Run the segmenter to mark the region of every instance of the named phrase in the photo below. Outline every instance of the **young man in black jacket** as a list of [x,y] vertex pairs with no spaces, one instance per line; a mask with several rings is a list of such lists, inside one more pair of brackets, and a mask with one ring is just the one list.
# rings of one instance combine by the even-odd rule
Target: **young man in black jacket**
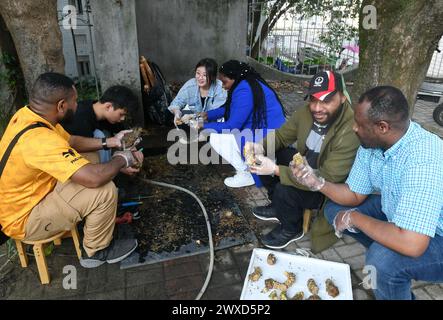
[[117,148],[121,147],[121,140],[128,131],[124,129],[122,122],[128,117],[133,119],[138,106],[138,99],[128,87],[117,85],[107,89],[98,101],[89,100],[79,101],[77,110],[73,118],[69,122],[65,121],[61,123],[65,130],[72,135],[88,137],[102,138],[103,150],[99,150],[100,163],[108,162],[111,156],[110,148]]

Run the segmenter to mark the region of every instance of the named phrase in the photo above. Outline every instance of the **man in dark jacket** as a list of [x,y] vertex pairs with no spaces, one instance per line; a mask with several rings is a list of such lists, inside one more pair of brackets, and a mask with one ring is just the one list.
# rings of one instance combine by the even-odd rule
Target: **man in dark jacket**
[[[318,209],[324,201],[323,195],[315,190],[310,190],[296,181],[289,167],[290,162],[295,154],[299,152],[305,157],[305,161],[329,181],[343,182],[346,178],[354,160],[359,141],[352,129],[353,121],[353,113],[343,79],[341,75],[331,71],[324,71],[315,75],[311,80],[308,94],[309,104],[295,112],[275,134],[270,134],[259,144],[248,143],[245,151],[254,154],[257,165],[250,167],[251,172],[261,175],[262,182],[267,189],[269,198],[273,202],[269,205],[253,208],[253,215],[262,220],[280,222],[280,224],[262,238],[263,244],[269,248],[282,249],[292,242],[302,238],[304,234],[302,229],[304,209]],[[276,163],[264,154],[273,157],[275,151]]]
[[[101,138],[104,149],[98,151],[100,163],[107,163],[111,158],[111,148],[120,148],[123,136],[130,131],[124,129],[122,122],[127,118],[135,119],[138,106],[138,100],[134,93],[126,86],[116,85],[108,88],[98,100],[84,100],[79,102],[77,110],[70,121],[62,121],[61,124],[69,134],[79,136],[91,138]],[[94,159],[90,152],[88,155],[93,162],[98,162],[98,159]]]

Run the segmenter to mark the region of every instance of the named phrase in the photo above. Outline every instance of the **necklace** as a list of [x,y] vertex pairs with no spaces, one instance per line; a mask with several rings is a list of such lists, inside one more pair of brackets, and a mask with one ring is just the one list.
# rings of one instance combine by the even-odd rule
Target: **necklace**
[[321,132],[328,127],[328,124],[322,125],[318,123],[317,123],[314,121],[313,123],[315,126],[316,131]]

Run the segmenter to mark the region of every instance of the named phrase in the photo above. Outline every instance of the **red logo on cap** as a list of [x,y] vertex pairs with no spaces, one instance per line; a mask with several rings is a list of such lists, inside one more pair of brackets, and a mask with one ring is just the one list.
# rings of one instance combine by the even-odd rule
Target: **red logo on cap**
[[326,72],[328,76],[328,89],[325,91],[323,91],[313,94],[314,97],[321,101],[323,101],[326,97],[327,95],[336,90],[335,82],[335,78],[334,73],[330,71],[326,71]]

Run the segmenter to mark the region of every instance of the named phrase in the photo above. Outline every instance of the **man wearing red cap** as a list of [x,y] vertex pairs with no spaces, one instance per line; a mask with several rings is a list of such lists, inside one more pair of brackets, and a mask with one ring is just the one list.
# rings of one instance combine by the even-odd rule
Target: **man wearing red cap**
[[[309,103],[304,107],[296,111],[273,135],[269,135],[259,143],[247,143],[246,151],[254,154],[257,165],[250,167],[251,172],[262,175],[261,179],[268,192],[268,196],[272,203],[266,206],[254,207],[253,214],[259,219],[281,223],[262,238],[262,243],[266,246],[273,249],[282,249],[292,242],[300,239],[304,236],[302,227],[304,209],[319,209],[325,197],[319,192],[313,191],[298,183],[292,174],[289,164],[295,154],[299,151],[307,163],[329,181],[343,182],[346,178],[353,163],[359,142],[352,129],[353,121],[353,112],[351,107],[349,95],[346,90],[343,78],[340,74],[330,71],[321,71],[311,79],[308,94],[305,99],[309,98]],[[275,157],[271,154],[272,150],[276,150]]]

